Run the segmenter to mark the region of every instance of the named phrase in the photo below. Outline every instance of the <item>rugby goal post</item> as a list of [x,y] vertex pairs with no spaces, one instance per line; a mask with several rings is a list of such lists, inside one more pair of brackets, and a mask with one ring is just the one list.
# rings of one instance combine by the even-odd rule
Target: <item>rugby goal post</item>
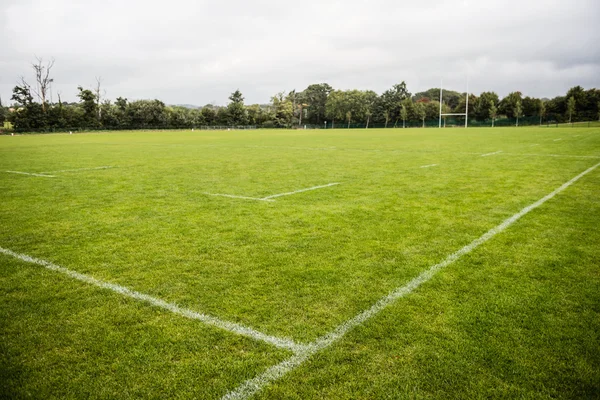
[[440,98],[439,121],[439,128],[442,128],[442,117],[445,116],[465,116],[465,128],[469,127],[468,126],[468,111],[469,99],[468,82],[467,80],[466,102],[465,113],[442,113],[443,95],[443,82],[441,82],[440,87]]

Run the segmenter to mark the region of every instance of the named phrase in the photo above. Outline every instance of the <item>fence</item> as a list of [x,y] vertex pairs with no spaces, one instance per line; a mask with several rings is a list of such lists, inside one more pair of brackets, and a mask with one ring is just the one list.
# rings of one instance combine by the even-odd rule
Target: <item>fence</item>
[[[223,131],[269,129],[367,129],[367,123],[328,122],[321,125],[313,125],[307,124],[282,127],[238,126],[230,125],[208,126],[204,125],[193,127],[188,127],[173,125],[149,126],[128,126],[55,128],[35,129],[24,131],[14,130],[5,124],[4,129],[0,129],[0,134],[21,133],[46,133],[91,132],[128,130],[140,131],[146,130],[219,130]],[[518,126],[571,127],[575,128],[600,127],[600,121],[581,121],[570,123],[560,123],[550,116],[540,121],[540,117],[525,117],[519,119]],[[387,125],[381,122],[369,123],[368,129],[397,128],[439,128],[439,118],[422,121],[389,121]],[[468,127],[513,127],[518,125],[516,119],[501,119],[480,121],[469,118]],[[448,128],[457,127],[464,127],[464,117],[442,118],[442,127]]]

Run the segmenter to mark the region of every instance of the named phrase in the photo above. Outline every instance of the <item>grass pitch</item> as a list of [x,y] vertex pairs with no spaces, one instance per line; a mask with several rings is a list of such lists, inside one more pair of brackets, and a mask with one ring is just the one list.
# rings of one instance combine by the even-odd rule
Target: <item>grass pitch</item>
[[[138,132],[0,137],[0,247],[42,259],[110,283],[116,284],[192,310],[300,343],[311,343],[366,309],[392,291],[600,161],[600,128],[537,128],[188,132]],[[253,398],[478,398],[482,397],[589,398],[600,397],[600,201],[600,169],[596,169],[500,234],[462,258],[334,344],[258,392]],[[220,398],[291,355],[290,351],[192,320],[6,255],[0,255],[0,396],[12,398]],[[254,200],[286,193],[270,202]],[[339,185],[292,193],[332,183]]]

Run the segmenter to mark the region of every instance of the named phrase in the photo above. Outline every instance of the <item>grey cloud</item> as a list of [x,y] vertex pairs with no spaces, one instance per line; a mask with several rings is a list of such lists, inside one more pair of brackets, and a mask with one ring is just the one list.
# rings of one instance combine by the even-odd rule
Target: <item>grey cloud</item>
[[143,0],[93,2],[85,0],[3,0],[0,4],[0,30],[3,46],[0,62],[0,95],[6,101],[19,75],[31,75],[29,64],[35,55],[56,58],[55,76],[56,86],[68,100],[75,100],[76,85],[89,86],[97,75],[103,77],[108,97],[159,98],[168,103],[225,103],[230,92],[239,87],[249,102],[267,102],[274,93],[285,90],[302,89],[311,83],[327,82],[337,88],[371,89],[379,92],[404,79],[413,93],[437,85],[444,78],[444,86],[465,91],[467,74],[471,91],[495,90],[502,96],[515,89],[534,96],[555,96],[578,84],[588,87],[600,87],[600,28],[595,20],[600,13],[600,4],[595,0],[431,0],[427,2],[388,0],[305,1],[292,3],[270,0],[243,1]]

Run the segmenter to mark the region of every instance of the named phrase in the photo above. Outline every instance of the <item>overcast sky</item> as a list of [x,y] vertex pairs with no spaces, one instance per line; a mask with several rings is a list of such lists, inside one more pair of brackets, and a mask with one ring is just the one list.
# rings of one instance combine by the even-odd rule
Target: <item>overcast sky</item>
[[275,92],[303,89],[311,83],[327,82],[337,89],[371,89],[380,93],[403,79],[412,93],[438,86],[442,78],[446,87],[464,92],[468,74],[470,91],[477,93],[492,89],[502,96],[516,90],[536,97],[555,97],[575,85],[600,88],[600,0],[347,0],[341,1],[319,0],[290,1],[272,0],[102,0],[0,0],[0,95],[6,104],[20,74],[33,81],[30,64],[36,56],[55,59],[53,91],[69,101],[76,100],[77,85],[91,87],[97,76],[102,77],[108,98],[125,97],[132,99],[158,98],[169,104],[226,104],[228,95],[238,87],[245,96],[247,103],[267,103]]

